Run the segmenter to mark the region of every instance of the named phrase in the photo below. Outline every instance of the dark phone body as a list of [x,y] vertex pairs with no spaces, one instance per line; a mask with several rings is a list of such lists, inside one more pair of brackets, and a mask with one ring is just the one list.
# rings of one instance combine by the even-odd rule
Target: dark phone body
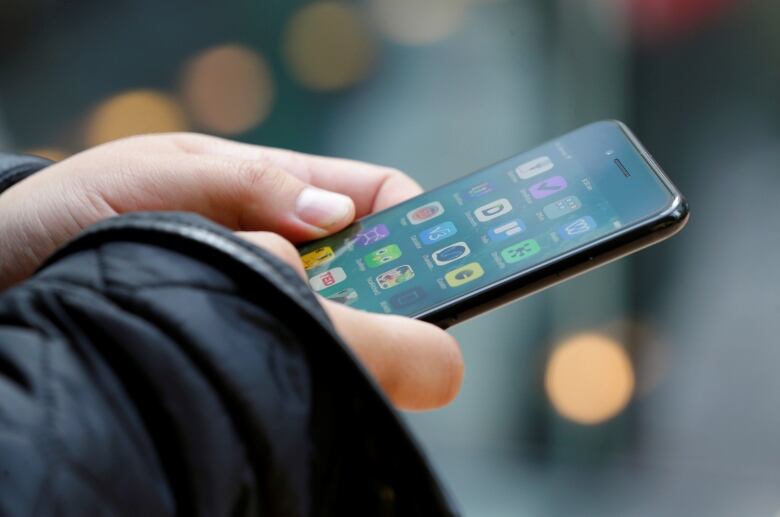
[[[599,238],[552,256],[540,263],[490,283],[414,313],[406,315],[446,328],[462,321],[539,291],[576,275],[590,270],[665,239],[682,229],[688,217],[688,207],[686,201],[649,154],[625,125],[617,121],[593,123],[568,135],[576,135],[578,131],[584,134],[591,128],[600,128],[616,133],[616,127],[627,138],[633,148],[634,166],[641,160],[641,167],[635,167],[635,174],[653,174],[665,191],[663,205],[660,209],[654,205],[650,213],[622,228],[613,230]],[[423,195],[429,199],[445,199],[433,197],[436,193],[460,184],[465,185],[470,177],[477,177],[478,172],[450,183]],[[615,174],[630,177],[631,173],[617,157],[614,161]],[[382,221],[384,213],[391,210],[372,215],[357,222],[354,226],[359,227],[361,222],[370,219],[374,222]],[[605,158],[598,163],[603,170],[604,164],[613,161]],[[631,205],[626,198],[621,198],[620,203]],[[637,195],[636,204],[640,205],[642,195]],[[489,266],[489,261],[482,255],[481,260]],[[403,204],[411,206],[416,203],[412,200]],[[417,251],[424,252],[426,248],[419,246]],[[347,252],[354,254],[354,247]],[[303,249],[312,249],[311,244]],[[618,181],[609,177],[610,182]],[[391,220],[388,214],[386,220]]]
[[681,198],[680,204],[675,208],[671,208],[667,215],[647,224],[618,236],[610,236],[602,242],[576,252],[565,258],[494,287],[489,290],[475,295],[467,299],[457,300],[437,309],[421,314],[415,318],[430,322],[442,328],[447,328],[455,324],[553,286],[559,283],[662,241],[680,231],[687,221],[689,216],[687,203]]

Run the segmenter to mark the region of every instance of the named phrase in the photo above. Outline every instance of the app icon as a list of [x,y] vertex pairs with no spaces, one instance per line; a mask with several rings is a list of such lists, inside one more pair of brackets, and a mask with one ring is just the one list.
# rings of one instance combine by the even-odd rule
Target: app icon
[[323,246],[302,256],[301,258],[305,269],[308,270],[326,263],[332,260],[335,256],[333,250],[330,246]]
[[346,278],[346,274],[342,267],[336,267],[338,268],[333,268],[312,277],[309,281],[312,288],[316,291],[320,291],[344,281]]
[[525,231],[526,230],[526,226],[521,219],[518,218],[499,225],[489,230],[488,235],[491,241],[495,242],[502,241]]
[[354,245],[357,246],[363,247],[371,245],[384,239],[390,235],[390,232],[386,225],[380,224],[362,231],[356,235],[353,241]]
[[434,218],[444,213],[444,208],[440,202],[432,202],[407,212],[407,218],[411,224],[416,225]]
[[480,197],[489,193],[493,191],[492,183],[488,182],[482,182],[471,187],[463,193],[463,197],[469,199],[474,199]]
[[442,266],[469,255],[471,250],[465,242],[458,242],[438,250],[433,253],[431,257],[434,263],[439,266]]
[[484,275],[484,271],[480,264],[476,262],[472,262],[451,271],[445,275],[445,280],[450,287],[456,287],[472,281]]
[[508,199],[502,198],[482,206],[475,210],[474,214],[478,221],[482,222],[486,222],[507,213],[511,211],[512,207]]
[[531,160],[516,167],[515,172],[520,179],[526,180],[550,170],[554,167],[552,160],[547,156],[541,156],[541,157]]
[[585,216],[577,219],[559,228],[558,233],[565,240],[572,239],[593,229],[597,226],[593,218],[589,216]]
[[555,219],[575,211],[581,207],[582,205],[580,201],[577,197],[572,195],[573,196],[567,196],[555,202],[546,205],[543,209],[544,214],[550,219]]
[[412,304],[422,299],[427,295],[424,289],[420,287],[416,287],[402,292],[391,297],[389,301],[394,308],[399,309]]
[[541,199],[558,192],[567,187],[567,181],[561,176],[554,176],[554,177],[544,180],[533,185],[528,189],[533,198],[537,199]]
[[388,289],[394,287],[411,279],[415,276],[411,266],[407,265],[402,265],[385,272],[377,276],[376,279],[378,284],[381,289]]
[[365,255],[364,260],[368,268],[375,268],[390,262],[398,258],[402,255],[400,248],[396,244],[391,244]]
[[326,297],[329,299],[342,304],[347,305],[351,305],[355,303],[358,299],[358,294],[356,290],[352,288],[346,288]]
[[506,263],[515,263],[534,255],[540,251],[540,247],[536,240],[532,239],[528,239],[512,245],[502,250],[501,255]]
[[419,236],[422,243],[426,245],[434,244],[444,239],[451,237],[457,233],[457,229],[453,223],[449,221],[445,222],[420,232]]

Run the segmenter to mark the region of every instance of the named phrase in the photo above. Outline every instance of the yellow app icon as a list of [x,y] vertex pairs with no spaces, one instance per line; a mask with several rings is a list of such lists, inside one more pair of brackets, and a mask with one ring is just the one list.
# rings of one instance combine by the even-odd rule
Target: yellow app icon
[[322,265],[332,260],[335,256],[333,250],[330,246],[324,246],[306,254],[301,257],[306,270]]
[[456,287],[462,285],[479,278],[484,275],[484,271],[480,264],[476,262],[472,262],[448,272],[445,276],[445,280],[450,287]]

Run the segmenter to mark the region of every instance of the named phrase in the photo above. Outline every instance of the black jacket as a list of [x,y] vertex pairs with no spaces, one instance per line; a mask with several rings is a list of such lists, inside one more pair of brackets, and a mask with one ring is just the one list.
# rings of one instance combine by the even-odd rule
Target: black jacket
[[[260,249],[234,237],[229,231],[195,215],[179,213],[136,213],[98,223],[54,254],[33,278],[0,294],[0,515],[263,516],[312,515],[364,516],[377,515],[450,515],[454,513],[430,469],[397,416],[336,333],[304,282],[290,269]],[[43,166],[46,161],[0,155],[0,192]]]

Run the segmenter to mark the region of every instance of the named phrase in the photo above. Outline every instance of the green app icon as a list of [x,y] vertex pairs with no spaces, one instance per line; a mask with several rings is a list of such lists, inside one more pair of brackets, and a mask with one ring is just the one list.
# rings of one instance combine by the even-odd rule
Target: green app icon
[[506,263],[515,263],[534,255],[540,251],[540,245],[533,239],[528,239],[512,245],[502,250],[501,255]]
[[364,256],[365,265],[370,268],[375,268],[381,266],[399,258],[402,254],[399,246],[392,244],[376,250]]

